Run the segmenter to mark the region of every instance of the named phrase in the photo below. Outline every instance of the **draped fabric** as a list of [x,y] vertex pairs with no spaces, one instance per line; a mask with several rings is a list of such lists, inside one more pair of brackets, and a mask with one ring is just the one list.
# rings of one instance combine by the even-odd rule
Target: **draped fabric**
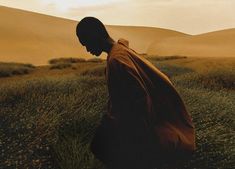
[[[112,48],[107,57],[106,76],[108,91],[109,95],[107,115],[103,119],[100,126],[97,131],[92,143],[92,152],[103,161],[112,161],[112,157],[118,159],[125,156],[125,159],[132,160],[140,160],[144,158],[150,158],[169,157],[174,154],[187,154],[195,151],[195,132],[193,123],[182,99],[176,90],[169,78],[147,60],[128,47],[129,42],[124,39],[120,39]],[[107,151],[103,152],[105,148]]]

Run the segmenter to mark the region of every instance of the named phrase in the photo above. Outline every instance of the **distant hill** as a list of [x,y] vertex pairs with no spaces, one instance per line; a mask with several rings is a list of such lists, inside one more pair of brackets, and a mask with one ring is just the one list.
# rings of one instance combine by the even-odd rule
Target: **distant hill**
[[[47,64],[49,59],[59,57],[93,57],[86,52],[85,48],[80,45],[75,34],[75,29],[78,21],[55,17],[17,9],[0,6],[0,52],[0,61],[7,62],[13,61],[14,62],[18,62],[31,63],[37,65]],[[150,44],[158,43],[168,38],[177,37],[188,37],[188,35],[175,31],[165,29],[145,27],[123,26],[109,26],[108,24],[107,28],[111,35],[116,40],[119,38],[124,38],[130,41],[130,46],[139,53],[146,53]]]
[[206,56],[211,57],[235,57],[235,29],[226,29],[228,30],[224,30],[207,33],[198,35],[191,36],[177,37],[169,38],[161,41],[161,42],[157,41],[151,44],[146,52],[150,55],[157,55],[164,56],[173,55],[194,56],[198,56],[202,57]]

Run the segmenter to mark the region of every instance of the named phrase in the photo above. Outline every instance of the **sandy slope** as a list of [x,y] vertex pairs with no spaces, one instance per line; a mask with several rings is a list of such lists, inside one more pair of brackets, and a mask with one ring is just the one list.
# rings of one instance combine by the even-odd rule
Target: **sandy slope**
[[[75,28],[78,21],[75,21],[59,18],[21,10],[0,6],[0,52],[0,61],[5,61],[23,62],[32,63],[37,65],[46,64],[50,58],[61,57],[92,57],[91,55],[86,53],[85,49],[79,44],[75,34]],[[158,42],[170,37],[183,37],[188,35],[179,32],[163,29],[156,28],[138,27],[112,26],[107,26],[108,29],[112,37],[116,40],[121,37],[130,40],[130,46],[140,53],[146,53],[147,47],[155,41]]]
[[160,42],[156,42],[151,44],[147,51],[148,55],[157,55],[164,56],[173,55],[194,56],[223,57],[235,57],[235,29],[226,29],[228,30],[224,30],[213,32],[203,34],[192,36],[176,38],[172,38],[166,39]]

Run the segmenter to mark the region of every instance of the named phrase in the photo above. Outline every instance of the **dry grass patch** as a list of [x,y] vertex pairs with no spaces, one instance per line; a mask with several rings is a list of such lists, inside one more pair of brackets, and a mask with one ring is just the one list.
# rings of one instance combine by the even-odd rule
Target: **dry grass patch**
[[172,60],[181,59],[185,59],[188,57],[184,56],[179,56],[175,55],[177,56],[146,56],[147,59],[153,61],[161,61]]
[[63,69],[72,67],[72,64],[70,63],[55,63],[57,64],[52,64],[50,67],[50,69]]
[[[88,169],[92,168],[101,169],[106,169],[103,165],[95,159],[90,151],[89,146],[94,134],[96,128],[99,124],[102,116],[107,110],[107,100],[108,96],[105,79],[103,75],[104,67],[103,63],[98,63],[87,62],[76,64],[77,70],[67,69],[51,71],[45,70],[44,76],[36,77],[32,79],[17,80],[13,82],[0,86],[0,148],[2,151],[0,154],[0,168],[35,168]],[[234,119],[235,97],[234,90],[216,90],[210,87],[205,88],[202,82],[198,78],[202,76],[215,78],[214,75],[200,74],[194,70],[177,64],[171,65],[166,61],[161,62],[155,61],[153,63],[166,74],[169,75],[177,90],[183,98],[196,126],[196,136],[197,148],[196,152],[190,160],[183,164],[181,164],[176,168],[186,169],[231,168],[234,163],[234,158],[235,153],[234,148],[235,133],[234,129],[235,123]],[[220,71],[218,72],[210,72],[220,78],[231,77],[231,73]],[[49,76],[46,72],[50,73],[60,73],[59,76]],[[229,64],[224,64],[226,71]],[[188,58],[181,60],[189,61]],[[72,71],[69,75],[67,71]],[[167,166],[163,169],[169,169]]]
[[49,64],[60,64],[64,63],[65,65],[65,63],[69,64],[76,63],[84,62],[87,61],[83,58],[57,58],[49,60]]
[[31,64],[27,64],[15,63],[6,63],[0,62],[0,77],[9,77],[15,75],[21,75],[30,73],[30,72],[36,67]]
[[85,60],[88,62],[100,63],[104,61],[103,59],[99,58],[92,58],[90,59]]

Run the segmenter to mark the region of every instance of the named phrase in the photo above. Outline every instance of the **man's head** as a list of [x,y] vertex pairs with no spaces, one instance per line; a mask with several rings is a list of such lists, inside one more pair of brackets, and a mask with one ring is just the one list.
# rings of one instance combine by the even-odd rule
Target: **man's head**
[[102,53],[104,48],[104,44],[110,37],[104,25],[101,21],[96,18],[92,17],[85,17],[79,22],[76,29],[76,33],[79,40],[82,45],[86,47],[87,51],[94,55],[98,56]]

